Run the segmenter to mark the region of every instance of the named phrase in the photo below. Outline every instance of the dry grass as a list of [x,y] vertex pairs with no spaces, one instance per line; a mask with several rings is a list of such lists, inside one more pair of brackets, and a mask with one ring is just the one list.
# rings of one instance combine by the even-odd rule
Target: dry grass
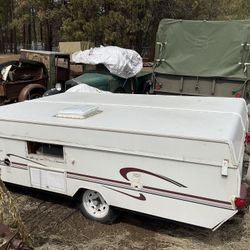
[[238,214],[215,232],[193,226],[155,218],[148,217],[138,214],[123,212],[119,221],[112,225],[106,225],[91,221],[82,216],[78,210],[76,204],[72,203],[72,200],[53,195],[48,197],[48,193],[41,193],[24,189],[10,187],[13,195],[19,207],[25,224],[32,236],[32,244],[35,249],[42,250],[49,249],[53,250],[60,249],[65,250],[82,249],[93,250],[116,249],[127,250],[132,249],[143,250],[174,249],[178,250],[187,249],[199,249],[197,250],[220,249],[231,250],[238,249],[250,249],[249,241],[250,237],[250,215],[248,212],[244,217]]

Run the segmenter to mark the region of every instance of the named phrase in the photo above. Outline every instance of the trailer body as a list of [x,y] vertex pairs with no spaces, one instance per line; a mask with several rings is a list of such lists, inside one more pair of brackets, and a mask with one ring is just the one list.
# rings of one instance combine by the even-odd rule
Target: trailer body
[[185,97],[117,94],[65,93],[0,107],[0,178],[6,182],[67,195],[72,197],[83,190],[93,190],[100,193],[109,206],[118,207],[212,229],[216,228],[238,212],[236,200],[245,199],[242,187],[242,170],[245,134],[248,129],[248,119],[246,105],[244,99],[229,98]]

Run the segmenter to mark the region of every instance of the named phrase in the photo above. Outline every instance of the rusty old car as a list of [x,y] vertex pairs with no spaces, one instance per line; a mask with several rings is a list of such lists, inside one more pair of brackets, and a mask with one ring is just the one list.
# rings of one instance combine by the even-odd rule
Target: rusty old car
[[48,79],[48,72],[44,64],[39,62],[23,59],[18,59],[20,60],[11,61],[4,63],[0,65],[1,78],[0,81],[0,104],[10,103],[16,101],[23,101],[29,99],[33,99],[42,96],[45,91],[47,87]]
[[63,84],[65,81],[69,79],[70,73],[70,65],[69,63],[70,59],[69,54],[57,52],[47,51],[21,50],[21,54],[19,60],[10,61],[0,64],[0,105],[8,103],[27,100],[36,98],[40,97],[44,94],[46,90],[51,88],[58,82]]

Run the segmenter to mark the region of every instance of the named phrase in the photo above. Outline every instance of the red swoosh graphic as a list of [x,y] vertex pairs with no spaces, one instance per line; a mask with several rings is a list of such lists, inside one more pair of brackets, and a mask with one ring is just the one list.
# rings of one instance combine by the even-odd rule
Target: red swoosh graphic
[[121,170],[120,168],[120,173],[125,179],[129,181],[128,177],[127,176],[128,173],[133,172],[139,172],[151,175],[152,176],[156,177],[160,179],[164,180],[173,184],[180,187],[187,188],[186,186],[174,180],[164,176],[156,174],[152,172],[141,169],[135,168],[122,168]]
[[110,189],[119,193],[121,193],[128,196],[139,200],[144,201],[146,200],[145,196],[141,193],[139,193],[139,197],[137,196],[132,195],[118,190],[105,186],[106,188]]

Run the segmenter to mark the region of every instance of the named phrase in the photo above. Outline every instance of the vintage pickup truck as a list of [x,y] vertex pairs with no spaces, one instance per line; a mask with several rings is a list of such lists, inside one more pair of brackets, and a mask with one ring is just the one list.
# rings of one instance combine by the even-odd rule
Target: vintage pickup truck
[[98,89],[115,93],[127,93],[144,94],[149,92],[151,85],[152,72],[148,71],[142,70],[142,59],[140,55],[133,50],[125,49],[114,46],[108,46],[106,47],[99,47],[73,53],[71,57],[71,61],[83,65],[85,69],[83,74],[75,78],[69,80],[64,84],[59,84],[54,88],[46,92],[44,96],[61,93],[74,86],[80,84],[86,84],[92,87],[98,88]]
[[137,74],[133,77],[126,79],[117,76],[110,73],[108,69],[104,65],[100,64],[95,66],[91,66],[91,69],[87,69],[83,74],[75,78],[70,79],[63,84],[56,84],[55,88],[50,89],[44,93],[44,96],[52,95],[65,92],[66,90],[79,84],[86,84],[90,86],[104,91],[108,91],[114,93],[127,93],[144,94],[149,92],[151,84],[152,73],[149,71],[142,71]]

